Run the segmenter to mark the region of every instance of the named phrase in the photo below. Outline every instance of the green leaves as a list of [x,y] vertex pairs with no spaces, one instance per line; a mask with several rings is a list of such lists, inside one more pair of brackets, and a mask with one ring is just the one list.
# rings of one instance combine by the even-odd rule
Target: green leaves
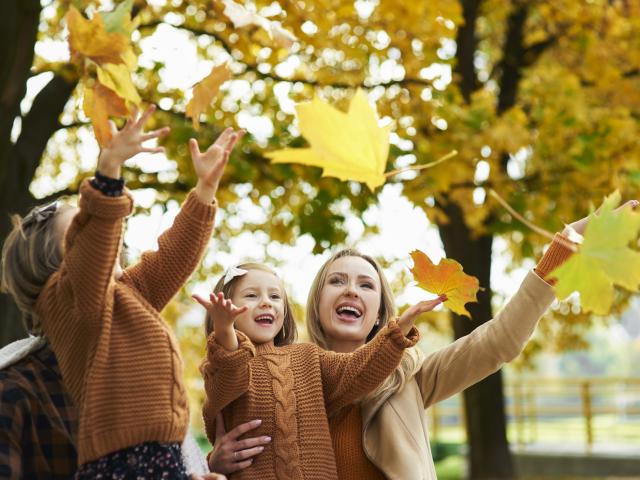
[[637,238],[640,227],[640,214],[627,207],[615,209],[620,202],[620,195],[617,191],[605,199],[598,214],[593,214],[585,233],[583,242],[578,252],[549,275],[558,279],[555,289],[559,298],[563,299],[575,291],[579,292],[583,311],[603,315],[609,313],[613,302],[614,285],[618,285],[632,291],[638,291],[640,284],[640,253],[630,248],[629,244]]

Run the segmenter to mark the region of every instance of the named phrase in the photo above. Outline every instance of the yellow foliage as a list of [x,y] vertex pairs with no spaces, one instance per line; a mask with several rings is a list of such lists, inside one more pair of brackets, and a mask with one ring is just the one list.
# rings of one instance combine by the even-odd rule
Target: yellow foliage
[[373,191],[385,182],[384,172],[389,150],[389,136],[391,125],[380,127],[376,112],[370,105],[363,90],[358,90],[351,102],[347,114],[316,98],[307,103],[299,104],[296,109],[301,132],[312,146],[305,149],[286,149],[270,152],[266,155],[274,163],[297,163],[323,168],[323,175],[336,177],[342,180],[351,180],[363,182]]

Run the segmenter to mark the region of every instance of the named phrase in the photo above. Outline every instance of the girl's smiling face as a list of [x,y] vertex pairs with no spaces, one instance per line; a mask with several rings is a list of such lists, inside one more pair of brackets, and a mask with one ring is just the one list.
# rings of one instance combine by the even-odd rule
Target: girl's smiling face
[[274,339],[283,326],[285,311],[285,302],[280,279],[274,274],[266,271],[258,270],[249,270],[246,274],[239,278],[233,290],[231,299],[237,307],[247,306],[248,310],[236,317],[235,328],[246,334],[253,343],[258,345],[267,343],[273,345]]

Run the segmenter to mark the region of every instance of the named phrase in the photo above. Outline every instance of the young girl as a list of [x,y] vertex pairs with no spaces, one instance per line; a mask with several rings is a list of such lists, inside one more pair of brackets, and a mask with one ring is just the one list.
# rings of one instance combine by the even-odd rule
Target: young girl
[[216,208],[215,194],[230,152],[241,134],[228,128],[206,152],[201,154],[194,139],[190,140],[190,150],[198,182],[194,191],[189,194],[172,227],[159,237],[159,251],[144,254],[139,264],[122,271],[117,262],[122,243],[123,220],[132,211],[132,197],[125,189],[120,175],[122,163],[139,152],[160,152],[162,148],[144,148],[141,142],[167,134],[167,128],[144,134],[144,125],[154,110],[151,106],[140,118],[130,120],[121,131],[113,130],[113,138],[100,155],[95,177],[81,183],[79,209],[54,205],[34,210],[17,224],[5,242],[2,254],[2,285],[14,298],[26,317],[31,331],[41,331],[47,336],[59,362],[62,377],[78,411],[79,421],[77,444],[79,468],[75,478],[187,478],[180,452],[180,445],[186,435],[189,417],[187,399],[182,379],[182,362],[176,340],[159,313],[186,281],[198,264],[210,237]]
[[[221,411],[225,425],[231,427],[258,417],[262,419],[259,434],[271,437],[272,441],[250,467],[237,473],[233,478],[288,479],[337,479],[337,474],[327,419],[373,390],[395,369],[405,348],[415,345],[418,335],[412,324],[420,313],[431,310],[443,301],[444,297],[422,302],[406,311],[398,320],[389,322],[368,345],[350,354],[343,354],[326,351],[312,344],[290,344],[295,338],[295,324],[292,310],[282,283],[274,271],[264,265],[249,263],[230,269],[218,283],[208,301],[198,296],[193,297],[206,308],[209,315],[207,331],[213,330],[208,339],[207,356],[202,366],[207,398],[203,410],[207,434],[212,443],[215,439],[217,414]],[[355,324],[363,318],[379,318],[382,289],[376,271],[365,268],[355,282],[345,282],[343,276],[336,275],[334,293],[323,306],[342,321]]]

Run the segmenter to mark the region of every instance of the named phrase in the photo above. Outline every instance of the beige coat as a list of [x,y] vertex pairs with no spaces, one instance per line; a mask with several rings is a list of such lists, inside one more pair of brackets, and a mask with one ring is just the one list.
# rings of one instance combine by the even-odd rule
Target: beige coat
[[524,280],[518,291],[493,319],[450,345],[427,356],[417,374],[396,391],[362,405],[363,427],[363,446],[366,456],[391,480],[436,480],[436,474],[430,450],[427,425],[426,408],[455,394],[486,377],[519,355],[533,332],[539,320],[554,299],[553,289],[531,270]]

